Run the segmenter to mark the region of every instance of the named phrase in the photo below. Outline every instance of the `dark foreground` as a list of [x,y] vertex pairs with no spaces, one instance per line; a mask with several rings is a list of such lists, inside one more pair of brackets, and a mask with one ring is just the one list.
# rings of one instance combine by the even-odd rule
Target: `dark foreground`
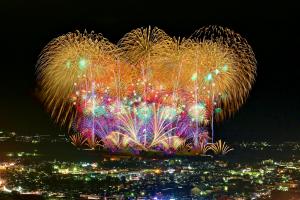
[[147,155],[131,156],[125,154],[113,155],[103,152],[77,150],[67,143],[59,142],[41,142],[36,144],[20,142],[5,141],[0,144],[0,199],[137,199],[231,199],[300,199],[300,144],[294,143],[269,144],[264,142],[256,143],[243,143],[232,145],[236,149],[224,156],[207,157],[195,156],[172,156],[168,155],[152,156]]

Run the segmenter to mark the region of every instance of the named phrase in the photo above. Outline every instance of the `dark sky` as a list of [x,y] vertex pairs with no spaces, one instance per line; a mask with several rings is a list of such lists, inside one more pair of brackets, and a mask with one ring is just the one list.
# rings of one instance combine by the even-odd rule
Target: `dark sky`
[[147,25],[157,26],[173,36],[188,36],[203,25],[215,24],[228,27],[239,33],[248,40],[254,51],[258,62],[257,79],[249,98],[240,110],[235,116],[219,125],[216,134],[226,139],[273,139],[277,140],[286,139],[291,140],[295,139],[300,140],[300,88],[299,79],[300,48],[299,13],[300,7],[287,1],[283,1],[277,4],[272,1],[263,4],[243,1],[239,3],[226,1],[173,1],[115,1],[106,1],[102,0],[94,1],[61,1],[0,0],[1,34],[0,123],[0,129],[15,131],[20,134],[51,133],[56,134],[63,131],[52,122],[34,94],[36,85],[35,78],[35,65],[40,51],[51,39],[65,33],[76,30],[91,30],[102,33],[113,42],[117,42],[124,34],[132,29]]

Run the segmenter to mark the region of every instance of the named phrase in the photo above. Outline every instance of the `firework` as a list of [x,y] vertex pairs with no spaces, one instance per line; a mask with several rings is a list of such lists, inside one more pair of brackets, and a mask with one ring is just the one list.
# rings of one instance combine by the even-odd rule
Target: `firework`
[[54,119],[61,124],[67,124],[72,132],[79,132],[82,136],[71,137],[74,143],[83,142],[93,150],[101,144],[114,151],[126,149],[136,151],[160,150],[172,152],[188,147],[195,152],[207,152],[206,143],[213,142],[214,134],[214,121],[219,121],[233,114],[245,101],[255,77],[256,62],[253,51],[245,39],[238,34],[228,29],[216,26],[209,26],[200,29],[188,38],[177,38],[168,36],[163,30],[156,28],[139,28],[127,33],[115,46],[100,34],[90,33],[69,33],[53,40],[42,50],[37,69],[41,98]]
[[71,124],[76,114],[76,110],[74,111],[70,97],[74,91],[74,87],[81,83],[84,80],[93,81],[96,79],[106,80],[106,84],[111,85],[107,78],[108,76],[111,77],[111,66],[114,61],[114,54],[115,46],[112,44],[100,34],[88,33],[86,32],[82,34],[78,32],[74,33],[69,33],[54,39],[44,48],[40,56],[37,70],[39,83],[42,89],[41,92],[41,98],[45,105],[57,122]]
[[208,84],[210,92],[214,97],[219,99],[218,105],[222,108],[222,113],[218,115],[218,119],[222,119],[227,116],[231,115],[243,104],[245,99],[249,93],[251,86],[255,79],[256,71],[256,60],[252,49],[246,40],[232,30],[218,26],[208,26],[198,30],[190,37],[197,44],[206,46],[206,52],[201,55],[213,56],[203,60],[210,60],[211,62],[204,78],[209,84]]
[[218,140],[216,143],[209,145],[209,148],[216,154],[220,154],[224,155],[233,150],[235,149],[229,147],[226,143],[221,140]]

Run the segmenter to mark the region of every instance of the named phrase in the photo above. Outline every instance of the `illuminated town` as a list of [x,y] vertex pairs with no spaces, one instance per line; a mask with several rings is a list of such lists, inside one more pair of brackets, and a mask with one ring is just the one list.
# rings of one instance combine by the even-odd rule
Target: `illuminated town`
[[[254,142],[231,144],[236,149],[225,156],[214,157],[209,155],[196,157],[182,156],[143,157],[139,156],[117,155],[108,155],[96,153],[88,150],[79,153],[86,156],[78,159],[77,152],[62,135],[56,137],[49,135],[19,136],[14,133],[2,133],[1,142],[0,189],[1,187],[0,197],[24,197],[40,199],[157,199],[163,200],[168,199],[272,199],[276,197],[292,195],[299,197],[300,165],[300,144],[293,142],[287,142],[279,144],[270,144],[266,142]],[[20,151],[10,150],[9,145],[15,145],[19,146]],[[50,149],[49,146],[57,146],[56,150]]]

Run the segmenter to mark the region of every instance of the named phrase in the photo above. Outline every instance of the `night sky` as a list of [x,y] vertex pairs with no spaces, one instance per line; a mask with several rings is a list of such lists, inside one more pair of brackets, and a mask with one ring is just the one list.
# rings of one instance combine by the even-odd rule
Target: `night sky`
[[230,28],[239,33],[248,40],[256,55],[258,65],[256,81],[248,99],[235,116],[218,125],[216,135],[226,140],[257,140],[261,139],[274,140],[300,140],[300,86],[299,82],[300,62],[300,55],[299,6],[283,1],[287,4],[277,4],[272,1],[267,4],[247,4],[242,1],[238,3],[225,1],[206,3],[200,0],[194,2],[185,0],[184,1],[161,3],[166,1],[119,1],[84,1],[55,1],[1,0],[0,5],[1,33],[0,112],[0,130],[15,131],[19,134],[49,133],[54,134],[62,133],[65,131],[54,124],[35,95],[36,82],[35,65],[39,54],[43,47],[53,38],[65,33],[77,30],[86,30],[101,33],[113,42],[117,42],[124,34],[135,28],[151,25],[159,27],[172,36],[189,36],[197,29],[205,25],[216,24]]

